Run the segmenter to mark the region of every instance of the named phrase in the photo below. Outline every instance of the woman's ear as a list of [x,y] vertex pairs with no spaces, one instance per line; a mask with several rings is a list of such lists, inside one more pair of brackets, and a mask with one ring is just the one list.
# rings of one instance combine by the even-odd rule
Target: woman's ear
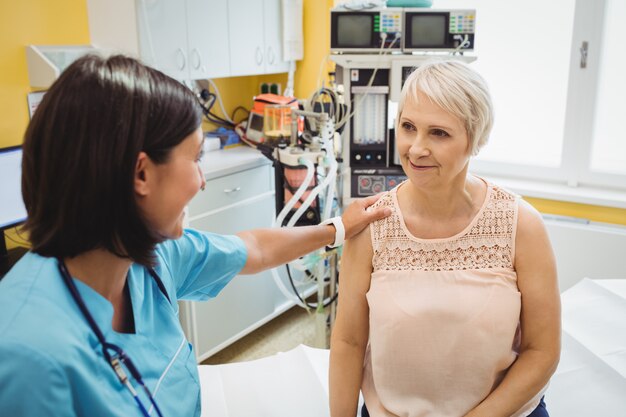
[[140,196],[145,196],[149,194],[149,180],[152,176],[150,170],[152,163],[148,155],[144,152],[140,152],[138,156],[135,171],[134,180],[135,192]]

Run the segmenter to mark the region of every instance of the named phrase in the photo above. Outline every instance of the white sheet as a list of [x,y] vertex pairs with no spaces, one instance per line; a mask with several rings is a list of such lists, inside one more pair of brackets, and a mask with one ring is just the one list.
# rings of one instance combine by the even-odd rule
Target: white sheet
[[546,403],[551,417],[626,417],[626,280],[592,280],[585,278],[562,294],[562,322],[563,332],[561,360],[546,394]]
[[[327,375],[328,351],[308,348],[301,345],[291,351],[254,361],[214,366],[199,366],[200,379],[202,388],[202,417],[329,417],[327,389]],[[217,399],[221,395],[224,401]]]

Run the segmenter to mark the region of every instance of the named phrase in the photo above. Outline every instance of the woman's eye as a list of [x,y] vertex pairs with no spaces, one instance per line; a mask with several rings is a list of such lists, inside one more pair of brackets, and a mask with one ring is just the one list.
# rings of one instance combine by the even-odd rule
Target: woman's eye
[[411,131],[415,130],[415,128],[412,124],[407,122],[402,122],[401,125],[402,129],[409,131]]
[[435,129],[430,132],[435,136],[440,137],[449,137],[449,135],[446,131],[439,129]]
[[202,159],[204,155],[204,154],[203,150],[201,153],[200,151],[200,155],[199,153],[196,159],[196,162],[200,162]]

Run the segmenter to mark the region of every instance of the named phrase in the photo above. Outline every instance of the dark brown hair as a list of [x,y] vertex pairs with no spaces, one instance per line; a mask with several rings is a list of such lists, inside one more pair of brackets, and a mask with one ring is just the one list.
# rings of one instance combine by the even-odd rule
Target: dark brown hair
[[154,265],[154,246],[164,239],[148,226],[136,202],[134,190],[134,176],[138,155],[142,150],[156,163],[167,162],[171,150],[201,125],[201,110],[194,94],[179,82],[131,58],[117,55],[107,58],[90,55],[77,60],[65,70],[45,95],[26,131],[23,148],[22,191],[28,217],[24,228],[29,232],[33,252],[43,256],[63,258],[75,256],[89,250],[101,248],[144,265]]

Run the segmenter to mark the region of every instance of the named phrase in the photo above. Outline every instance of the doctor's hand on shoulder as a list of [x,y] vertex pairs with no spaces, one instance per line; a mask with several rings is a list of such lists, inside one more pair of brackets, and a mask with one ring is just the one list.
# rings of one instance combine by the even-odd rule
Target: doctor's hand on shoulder
[[341,217],[345,231],[345,239],[350,239],[367,227],[371,223],[375,221],[380,220],[390,215],[392,211],[389,207],[379,207],[368,210],[368,209],[377,202],[381,195],[380,193],[379,194],[356,200],[347,207]]
[[316,226],[307,226],[264,229],[259,229],[241,232],[237,234],[244,242],[247,250],[247,261],[240,274],[254,274],[267,269],[281,265],[324,246],[336,247],[341,245],[345,239],[349,239],[355,236],[371,223],[384,218],[391,214],[391,210],[387,207],[368,209],[379,199],[379,194],[358,200],[350,204],[344,211],[341,217],[336,217]]

